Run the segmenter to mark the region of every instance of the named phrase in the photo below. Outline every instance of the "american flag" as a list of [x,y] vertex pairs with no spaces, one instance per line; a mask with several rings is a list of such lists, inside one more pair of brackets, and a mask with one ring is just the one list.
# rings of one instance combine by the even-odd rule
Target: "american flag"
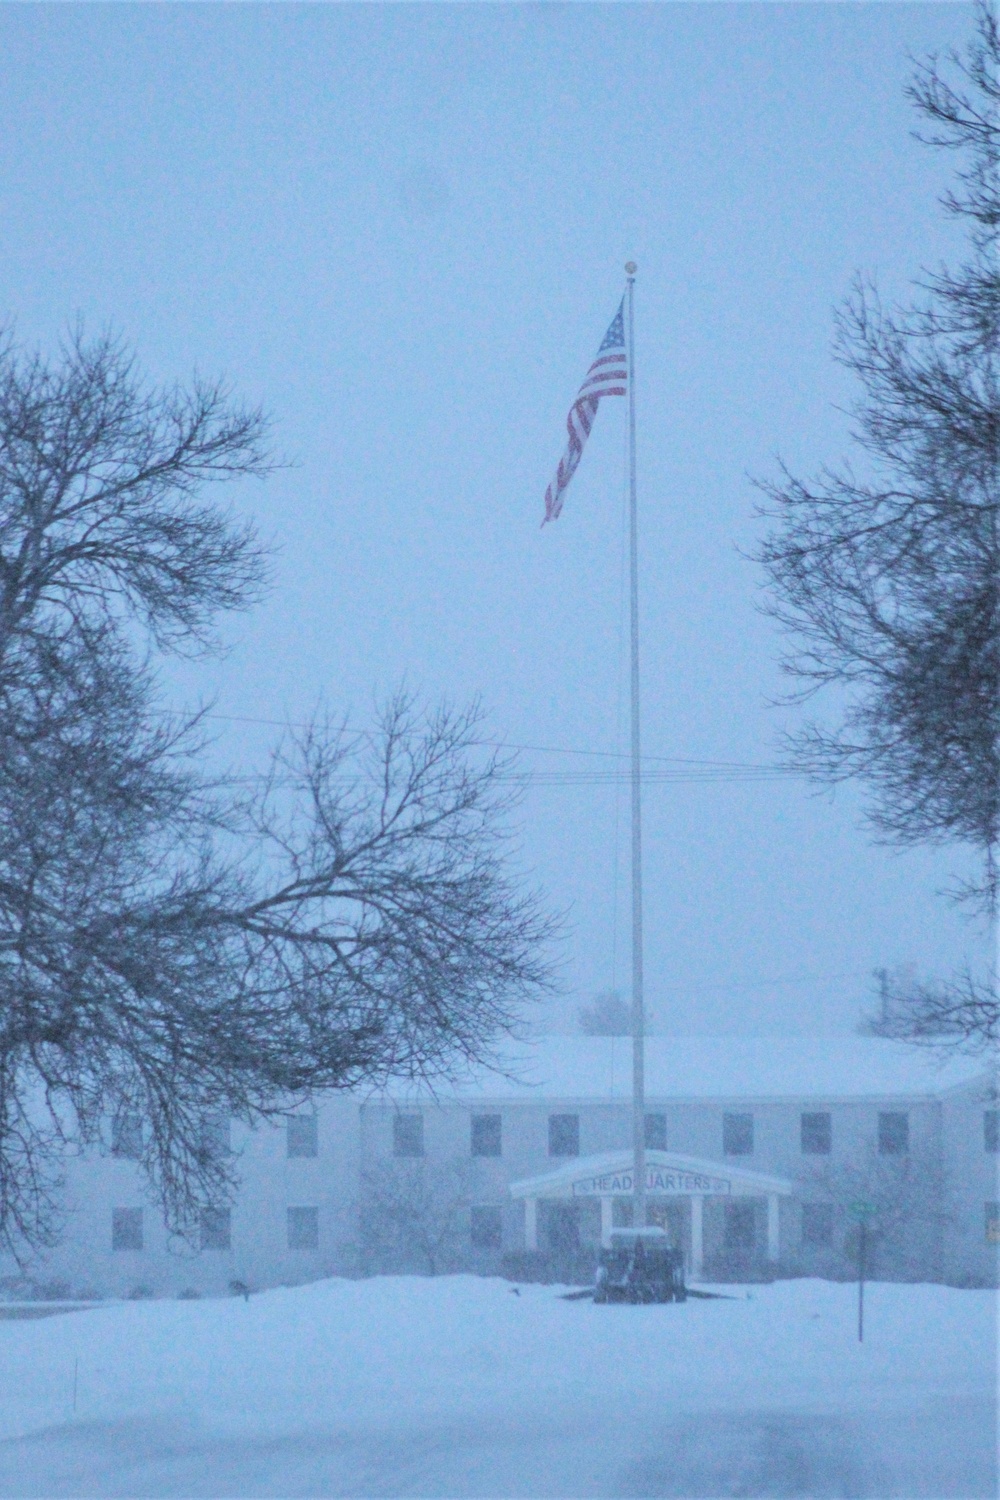
[[545,495],[545,516],[542,524],[557,519],[562,509],[564,494],[578,466],[601,399],[607,396],[624,396],[627,391],[627,361],[624,326],[624,297],[572,405],[567,419],[568,445]]

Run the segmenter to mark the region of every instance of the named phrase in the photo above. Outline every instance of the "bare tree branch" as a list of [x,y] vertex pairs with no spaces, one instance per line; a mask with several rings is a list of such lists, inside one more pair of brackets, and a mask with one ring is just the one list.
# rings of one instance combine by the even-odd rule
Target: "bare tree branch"
[[60,1165],[68,1145],[106,1146],[109,1123],[126,1116],[144,1121],[140,1162],[175,1231],[188,1234],[235,1190],[239,1164],[208,1128],[215,1119],[272,1120],[321,1089],[446,1075],[469,1063],[488,1063],[552,979],[546,949],[554,929],[536,894],[523,890],[512,859],[508,766],[479,743],[480,710],[422,712],[404,695],[390,703],[370,733],[323,721],[283,742],[260,780],[209,781],[204,772],[201,718],[161,714],[151,652],[204,650],[218,612],[248,606],[261,590],[265,559],[250,530],[199,498],[206,482],[267,472],[263,418],[233,405],[220,385],[151,394],[118,344],[74,339],[55,366],[0,348],[0,1230],[0,1246],[21,1255],[58,1234]]
[[[976,34],[964,55],[951,54],[946,73],[936,58],[917,69],[909,97],[931,126],[930,143],[965,153],[956,189],[943,200],[946,210],[969,225],[970,255],[958,268],[925,273],[917,302],[903,309],[886,309],[872,286],[859,280],[837,323],[836,356],[857,378],[862,392],[854,408],[854,443],[864,471],[824,469],[813,482],[784,471],[759,486],[765,498],[759,512],[770,526],[757,555],[768,577],[764,607],[783,630],[789,646],[782,665],[794,684],[789,700],[803,702],[835,689],[836,709],[827,720],[811,719],[785,745],[792,763],[826,784],[857,777],[869,788],[869,818],[878,836],[901,844],[957,842],[977,852],[983,876],[963,885],[962,894],[993,918],[998,904],[997,851],[1000,846],[1000,325],[1000,34],[992,8],[978,5]],[[927,997],[913,997],[914,1039],[923,1039]],[[967,1006],[964,1015],[979,1024],[986,1013]]]
[[866,1019],[865,1028],[869,1034],[912,1042],[938,1051],[947,1050],[975,1056],[994,1053],[1000,1042],[1000,999],[994,984],[979,978],[967,969],[950,982],[918,983],[907,974],[889,976],[882,994],[881,1008]]

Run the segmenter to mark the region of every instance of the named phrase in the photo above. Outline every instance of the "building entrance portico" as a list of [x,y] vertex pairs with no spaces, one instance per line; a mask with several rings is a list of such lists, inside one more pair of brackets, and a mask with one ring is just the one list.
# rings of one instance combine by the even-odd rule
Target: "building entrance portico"
[[[767,1205],[767,1260],[777,1261],[780,1254],[779,1199],[792,1195],[793,1185],[787,1180],[738,1167],[663,1151],[646,1150],[647,1222],[665,1227],[675,1245],[684,1249],[689,1276],[700,1279],[704,1263],[704,1204],[706,1199],[764,1198]],[[538,1202],[598,1201],[600,1206],[600,1235],[602,1244],[609,1245],[614,1228],[630,1223],[633,1186],[633,1162],[630,1150],[576,1159],[553,1171],[510,1184],[511,1195],[525,1204],[525,1247],[530,1250],[538,1249]]]

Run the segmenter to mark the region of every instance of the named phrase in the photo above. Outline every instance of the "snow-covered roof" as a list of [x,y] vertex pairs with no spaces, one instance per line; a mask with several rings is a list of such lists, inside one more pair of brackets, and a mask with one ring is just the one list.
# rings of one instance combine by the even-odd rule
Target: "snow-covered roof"
[[[933,1096],[959,1088],[991,1072],[983,1059],[953,1056],[943,1060],[938,1055],[906,1044],[868,1037],[773,1038],[708,1037],[682,1038],[656,1036],[645,1039],[645,1086],[647,1099],[841,1099]],[[439,1099],[550,1100],[554,1099],[625,1100],[632,1096],[632,1050],[630,1038],[551,1036],[509,1051],[511,1079],[487,1070],[435,1091]],[[395,1099],[410,1091],[403,1088],[386,1091]]]

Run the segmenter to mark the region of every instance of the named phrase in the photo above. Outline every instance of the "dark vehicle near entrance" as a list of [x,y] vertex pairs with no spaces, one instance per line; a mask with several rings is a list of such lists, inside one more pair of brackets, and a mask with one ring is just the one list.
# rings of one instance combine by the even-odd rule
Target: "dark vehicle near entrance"
[[594,1303],[647,1303],[682,1302],[686,1300],[683,1252],[671,1245],[664,1230],[651,1227],[643,1230],[617,1230],[612,1233],[610,1246],[601,1247],[593,1296]]

